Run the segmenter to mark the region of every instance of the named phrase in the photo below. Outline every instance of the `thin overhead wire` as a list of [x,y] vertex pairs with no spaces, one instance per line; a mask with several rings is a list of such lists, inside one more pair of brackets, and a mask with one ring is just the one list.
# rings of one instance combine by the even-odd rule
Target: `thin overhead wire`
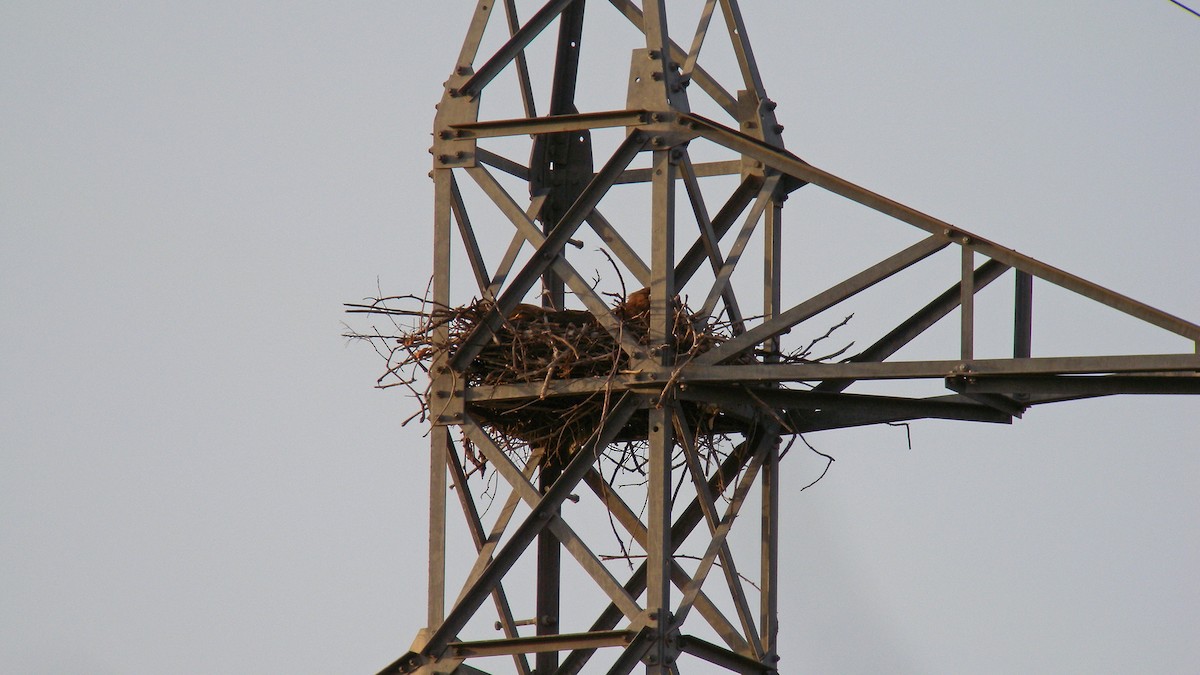
[[1198,12],[1176,0],[1168,0],[1171,2],[1181,8],[1198,17],[1200,17],[1200,12]]

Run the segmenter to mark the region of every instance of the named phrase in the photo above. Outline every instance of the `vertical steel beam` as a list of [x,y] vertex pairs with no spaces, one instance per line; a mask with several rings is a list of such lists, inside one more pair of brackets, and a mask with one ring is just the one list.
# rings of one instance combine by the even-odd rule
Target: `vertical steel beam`
[[673,359],[668,344],[674,333],[674,302],[676,291],[674,246],[676,165],[672,156],[677,151],[660,149],[653,152],[652,176],[651,254],[650,322],[648,335],[659,364],[666,366],[672,365]]
[[767,455],[762,468],[762,501],[760,579],[760,619],[759,623],[763,652],[762,661],[773,665],[778,659],[778,628],[779,557],[780,505],[779,443],[772,443],[767,449]]
[[[554,635],[559,632],[561,567],[561,544],[551,531],[543,531],[537,538],[537,570],[535,606],[536,635]],[[539,488],[543,496],[561,475],[561,464],[566,448],[548,449],[539,476]],[[550,675],[557,669],[559,660],[557,652],[540,652],[535,657],[535,675]],[[553,515],[558,516],[561,510],[556,509]]]
[[[582,131],[535,136],[530,162],[530,196],[545,194],[546,199],[540,218],[544,234],[549,236],[553,228],[576,200],[593,175],[593,162],[590,132]],[[565,8],[559,18],[559,31],[548,115],[561,115],[578,112],[574,103],[581,48],[585,1],[578,0]],[[537,540],[536,635],[554,635],[560,631],[561,595],[561,544],[551,531],[544,531]],[[565,309],[566,291],[564,279],[551,268],[542,275],[542,306],[557,309]],[[543,495],[560,476],[562,464],[571,447],[547,448],[539,478],[539,487]],[[535,672],[539,675],[549,675],[558,669],[559,656],[556,651],[538,653],[535,658]]]
[[446,456],[449,439],[448,427],[435,425],[430,434],[431,445],[429,495],[429,545],[427,603],[427,626],[432,632],[443,622],[445,614],[445,562],[446,540],[446,501],[447,485]]
[[[593,176],[593,161],[590,132],[584,130],[535,136],[530,161],[530,196],[547,195],[541,218],[543,233],[547,235],[576,200]],[[559,31],[549,110],[551,116],[578,113],[574,100],[579,69],[585,1],[577,0],[563,11],[559,19]],[[563,309],[565,302],[564,280],[551,269],[543,275],[542,306]]]
[[[667,675],[670,671],[666,648],[666,634],[670,627],[670,573],[672,558],[671,532],[672,512],[671,504],[673,431],[670,408],[660,401],[650,409],[648,436],[649,440],[648,533],[646,550],[648,567],[646,608],[656,630],[655,640],[647,656],[647,675]],[[653,154],[652,172],[651,257],[651,280],[649,336],[655,361],[664,366],[674,363],[670,340],[674,332],[674,207],[675,169],[670,150],[656,150]],[[649,9],[658,3],[647,2],[648,18],[653,14]]]
[[655,645],[651,647],[646,675],[666,675],[669,671],[666,655],[666,634],[670,627],[670,573],[672,558],[672,548],[670,539],[673,433],[669,410],[661,406],[651,408],[649,416],[649,452],[648,533],[646,550],[648,565],[646,609],[656,631]]
[[[778,615],[780,504],[779,447],[774,441],[766,450],[761,477],[760,617],[759,624],[763,662],[773,665],[778,660]],[[764,235],[764,321],[771,321],[780,309],[782,269],[782,201],[786,196],[774,199],[768,211]],[[764,342],[765,362],[777,362],[780,357],[779,337],[775,336]]]
[[646,48],[669,60],[669,47],[671,43],[668,32],[666,4],[665,0],[647,0],[643,2],[642,25],[646,39]]
[[[445,614],[445,571],[447,479],[447,455],[449,444],[449,432],[446,426],[436,425],[430,432],[429,518],[429,547],[427,601],[427,628],[432,632],[443,622]],[[434,170],[435,193],[433,251],[433,302],[449,307],[451,225],[452,213],[452,169]],[[435,378],[442,381],[448,377],[443,356],[434,365]],[[441,383],[447,391],[452,390],[448,383]],[[435,389],[439,388],[439,383],[434,382]]]
[[575,103],[575,95],[577,84],[584,20],[585,0],[578,0],[567,7],[559,18],[560,22],[555,65],[551,94],[549,115],[559,115],[578,112]]
[[[763,321],[771,321],[780,310],[781,297],[782,221],[782,197],[774,197],[767,211],[764,232],[763,299]],[[763,348],[768,362],[778,361],[779,343],[779,336],[773,336],[764,341]]]
[[970,360],[974,358],[973,340],[974,330],[974,249],[964,243],[962,247],[960,304],[961,310],[961,359]]
[[1013,358],[1027,358],[1031,357],[1033,277],[1028,273],[1017,269],[1015,276],[1014,349]]
[[668,33],[666,0],[644,0],[643,7],[642,28],[645,34],[648,56],[656,62],[655,69],[659,72],[654,77],[661,89],[661,100],[657,91],[654,96],[658,105],[665,104],[668,108],[685,112],[689,110],[683,86],[679,80],[680,76],[677,68],[687,55],[682,55],[677,62],[672,49],[673,45]]

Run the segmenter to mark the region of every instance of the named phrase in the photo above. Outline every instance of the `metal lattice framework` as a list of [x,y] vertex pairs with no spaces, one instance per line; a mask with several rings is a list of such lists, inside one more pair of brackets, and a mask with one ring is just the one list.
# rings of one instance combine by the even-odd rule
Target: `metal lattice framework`
[[[1034,404],[1115,394],[1200,393],[1200,357],[1196,353],[1038,358],[1031,353],[1033,280],[1052,284],[1191,341],[1200,341],[1200,326],[1096,285],[832,175],[786,151],[772,101],[767,97],[736,0],[706,0],[698,16],[672,18],[696,23],[690,45],[677,44],[668,37],[666,0],[608,0],[636,30],[631,60],[604,64],[608,72],[629,72],[625,108],[581,113],[576,107],[585,0],[552,0],[521,23],[515,0],[480,0],[436,114],[433,145],[435,198],[433,302],[449,307],[461,283],[452,277],[451,250],[463,251],[472,294],[495,303],[454,355],[436,361],[432,370],[428,621],[410,650],[382,673],[484,672],[470,660],[501,656],[500,666],[521,673],[627,672],[644,663],[647,673],[679,673],[682,654],[740,673],[778,672],[779,439],[796,433],[925,418],[1007,423]],[[790,192],[823,189],[924,232],[917,242],[788,307],[781,300],[782,207]],[[535,296],[552,308],[578,302],[617,340],[631,368],[607,378],[554,379],[541,383],[470,387],[460,375],[520,303]],[[921,262],[948,251],[958,255],[958,277],[869,347],[839,362],[781,361],[788,334],[821,313]],[[523,467],[479,421],[475,411],[485,402],[543,400],[604,391],[612,400],[588,441],[557,463],[539,462],[535,453]],[[588,232],[626,276],[650,290],[649,341],[633,339],[567,247]],[[609,520],[645,554],[631,574],[596,554],[562,508],[586,484]],[[1007,276],[1013,280],[1012,358],[974,358],[976,292]],[[672,352],[673,298],[686,292],[703,299],[695,314],[727,318],[734,334],[727,342],[681,363]],[[645,447],[644,513],[597,471],[597,458],[605,447],[634,438]],[[453,486],[477,555],[454,603],[446,606],[447,496]],[[728,538],[733,522],[753,491],[760,491],[758,590],[747,592]],[[574,558],[608,603],[572,610],[591,617],[587,630],[562,631],[561,551]],[[479,450],[502,479],[507,501],[488,526],[467,481],[456,432]],[[960,319],[959,338],[939,360],[889,361],[903,347],[952,313]],[[696,449],[706,431],[681,411],[687,402],[718,411],[731,446],[718,463],[706,463]],[[926,398],[847,393],[856,381],[942,379],[951,393]],[[539,115],[527,53],[550,40],[554,57],[549,108]],[[732,92],[702,67],[701,47],[724,40],[741,80]],[[648,197],[641,217],[619,227],[602,214],[624,207],[623,189]],[[470,639],[466,633],[491,597],[501,639]],[[509,600],[516,585],[537,604],[534,620],[517,620]],[[514,117],[481,117],[482,103],[507,97],[524,111]],[[483,223],[512,241],[495,255],[480,244]],[[745,262],[752,239],[762,247],[762,263],[746,282]],[[504,32],[501,46],[485,58],[478,57],[487,29]],[[690,112],[698,99],[727,116],[720,122]],[[525,555],[536,559],[536,575],[509,573]],[[498,149],[526,147],[529,165],[514,160]],[[684,566],[678,553],[687,541],[702,551]],[[613,149],[602,154],[592,135],[611,134]],[[685,212],[697,230],[676,228]],[[681,188],[689,208],[676,210]],[[721,644],[697,636],[696,625]]]

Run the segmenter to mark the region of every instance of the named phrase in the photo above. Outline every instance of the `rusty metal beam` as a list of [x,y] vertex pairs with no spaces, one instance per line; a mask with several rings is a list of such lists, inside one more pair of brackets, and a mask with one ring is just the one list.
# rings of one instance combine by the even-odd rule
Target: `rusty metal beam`
[[1121,394],[1146,394],[1155,395],[1200,394],[1200,375],[1133,375],[1072,376],[1068,375],[1030,376],[981,375],[946,378],[946,388],[963,393],[990,394],[1019,394],[1045,396],[1097,396]]
[[648,122],[648,115],[643,111],[620,110],[616,111],[554,115],[546,117],[503,120],[496,120],[450,125],[459,139],[476,139],[514,136],[547,134],[604,128],[637,126]]
[[476,147],[476,160],[480,163],[490,166],[523,180],[528,181],[530,177],[530,168],[517,162],[482,148]]
[[1033,358],[1027,359],[996,359],[915,361],[911,362],[776,364],[711,366],[699,364],[686,365],[676,379],[680,382],[738,382],[743,383],[816,381],[834,379],[905,379],[938,378],[963,374],[987,375],[994,374],[1016,375],[1021,374],[1099,374],[1145,372],[1200,372],[1200,354],[1167,354],[1163,355],[1137,355]]
[[[742,162],[738,160],[706,162],[691,164],[697,178],[740,174],[743,168]],[[613,184],[625,184],[649,182],[652,180],[652,169],[627,169]]]
[[636,631],[616,630],[592,633],[576,633],[465,642],[452,642],[447,646],[446,657],[460,659],[523,654],[540,654],[581,649],[596,649],[629,645],[637,635]]
[[680,635],[677,639],[677,645],[681,651],[733,672],[751,675],[774,675],[779,672],[773,664],[769,665],[757,660],[729,651],[718,646],[690,635]]
[[1029,273],[1017,270],[1015,277],[1014,322],[1014,338],[1013,357],[1018,358],[1030,358],[1032,350],[1032,319],[1033,277]]

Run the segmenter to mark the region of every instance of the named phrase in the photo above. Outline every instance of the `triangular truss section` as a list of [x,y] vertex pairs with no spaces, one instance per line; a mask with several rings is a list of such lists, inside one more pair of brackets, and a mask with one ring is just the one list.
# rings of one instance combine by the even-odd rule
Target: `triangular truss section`
[[[737,0],[707,0],[673,12],[671,27],[687,26],[686,39],[672,41],[665,0],[554,0],[531,9],[511,0],[479,0],[436,116],[433,147],[435,199],[433,304],[446,308],[483,298],[488,309],[452,354],[439,355],[431,365],[430,564],[427,623],[410,650],[382,673],[575,672],[678,673],[697,659],[737,673],[778,673],[777,621],[780,439],[803,432],[927,418],[1007,423],[1034,404],[1115,394],[1200,394],[1200,327],[846,181],[789,153],[758,70]],[[878,260],[863,261],[844,279],[785,306],[780,289],[803,287],[803,279],[783,279],[784,201],[800,189],[829,191],[914,229],[915,242]],[[476,385],[463,375],[527,303],[589,314],[620,350],[622,368],[607,375]],[[1034,292],[1044,284],[1057,287],[1187,341],[1183,353],[1038,357],[1034,352]],[[815,359],[803,348],[830,326],[811,326],[861,293],[897,285],[903,272],[948,257],[955,272],[929,291],[909,288],[894,296],[912,304],[907,317],[853,352]],[[531,444],[520,453],[487,422],[497,411],[588,398],[601,401],[590,432],[564,447]],[[979,290],[994,284],[1012,285],[1011,356],[976,358],[976,301]],[[628,73],[626,99],[607,109],[579,111],[584,41],[609,55],[598,68]],[[473,558],[460,590],[447,587],[447,495],[451,486],[462,508]],[[592,272],[595,247],[632,288],[645,287],[645,333],[629,330],[627,314],[604,293],[616,283]],[[717,345],[684,354],[676,338],[680,296],[695,322],[721,322],[729,332]],[[895,355],[939,322],[956,322],[956,337],[933,360],[894,360]],[[935,396],[886,396],[848,391],[855,383],[883,380],[943,381],[947,391]],[[563,551],[608,604],[563,608]],[[753,502],[761,545],[746,566],[728,539],[734,520]],[[468,482],[467,448],[500,479],[489,522],[480,514],[478,488]],[[636,43],[585,31],[585,13],[628,22]],[[526,56],[537,47],[554,54],[552,81],[534,83]],[[570,523],[568,506],[584,499],[608,524]],[[502,638],[472,635],[490,598]],[[612,479],[614,457],[637,466],[634,488]],[[633,552],[614,562],[596,552],[612,545],[609,527]],[[525,115],[500,119],[484,115],[494,100]],[[514,614],[514,599],[535,598],[533,619]],[[584,629],[564,632],[567,614],[582,616]],[[504,36],[498,48],[482,52],[484,34]],[[538,571],[533,578],[512,571],[532,561]],[[709,54],[729,56],[727,63],[710,64]],[[737,78],[734,90],[715,75]]]

